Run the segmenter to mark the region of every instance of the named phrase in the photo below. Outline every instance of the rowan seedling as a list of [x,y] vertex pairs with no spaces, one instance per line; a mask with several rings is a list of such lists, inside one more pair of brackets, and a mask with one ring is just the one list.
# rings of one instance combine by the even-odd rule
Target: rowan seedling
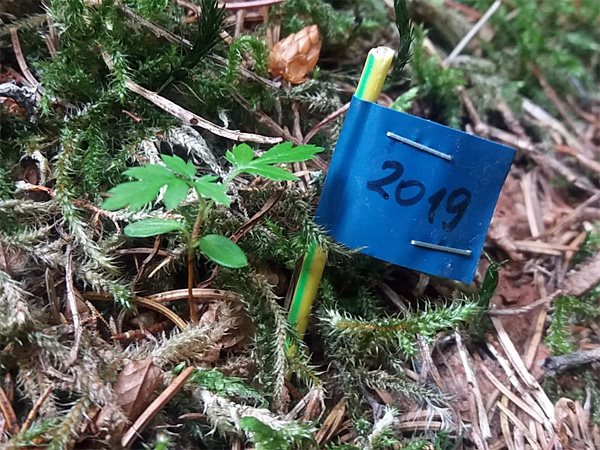
[[[103,203],[102,208],[106,210],[115,210],[128,207],[132,210],[137,210],[156,200],[162,188],[166,186],[162,201],[168,210],[178,208],[188,196],[190,189],[194,189],[198,196],[198,211],[191,233],[189,224],[182,220],[157,218],[150,218],[129,224],[124,230],[125,235],[132,237],[149,237],[175,231],[179,233],[188,248],[188,289],[193,288],[193,258],[197,247],[204,256],[220,265],[231,268],[241,268],[247,264],[246,256],[240,247],[227,237],[216,234],[201,235],[200,231],[204,219],[216,203],[230,208],[231,199],[227,194],[227,186],[236,176],[245,173],[277,181],[298,180],[297,176],[276,164],[299,162],[311,159],[324,149],[311,145],[304,145],[293,148],[292,143],[282,143],[276,145],[257,158],[252,148],[246,144],[239,144],[226,153],[225,157],[232,165],[232,171],[225,179],[219,182],[219,177],[212,175],[196,176],[196,169],[193,163],[176,156],[161,155],[164,165],[152,164],[128,169],[123,174],[135,179],[118,185],[108,191],[111,196]],[[190,313],[193,321],[195,317],[190,297]]]

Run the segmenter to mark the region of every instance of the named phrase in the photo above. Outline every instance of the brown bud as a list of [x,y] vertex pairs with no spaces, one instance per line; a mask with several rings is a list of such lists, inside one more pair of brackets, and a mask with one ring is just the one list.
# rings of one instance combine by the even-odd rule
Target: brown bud
[[276,44],[270,53],[269,62],[269,70],[275,77],[280,76],[287,80],[293,84],[299,84],[307,80],[306,76],[316,65],[318,60],[321,47],[321,41],[317,25],[311,25],[294,34],[290,35]]

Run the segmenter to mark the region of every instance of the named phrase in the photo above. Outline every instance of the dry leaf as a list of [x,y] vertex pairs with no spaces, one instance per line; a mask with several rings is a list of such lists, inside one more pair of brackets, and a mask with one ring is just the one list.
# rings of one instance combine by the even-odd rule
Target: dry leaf
[[276,44],[270,53],[269,60],[269,71],[276,77],[280,76],[294,84],[300,84],[307,80],[306,76],[316,65],[319,57],[321,46],[321,41],[317,25],[311,25],[301,30],[297,33],[290,35]]
[[116,403],[123,411],[129,420],[133,422],[145,409],[150,403],[152,398],[157,390],[162,384],[162,371],[153,363],[152,358],[142,360],[132,361],[126,365],[123,370],[119,375],[113,387],[117,399]]

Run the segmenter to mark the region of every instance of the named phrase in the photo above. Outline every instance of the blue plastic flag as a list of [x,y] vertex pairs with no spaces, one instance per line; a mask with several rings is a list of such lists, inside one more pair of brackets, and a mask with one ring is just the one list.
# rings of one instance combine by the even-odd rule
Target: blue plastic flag
[[474,275],[494,209],[515,153],[514,149],[354,97],[349,110],[331,163],[315,219],[338,241],[351,248],[362,248],[362,252],[388,262],[427,273],[470,283]]

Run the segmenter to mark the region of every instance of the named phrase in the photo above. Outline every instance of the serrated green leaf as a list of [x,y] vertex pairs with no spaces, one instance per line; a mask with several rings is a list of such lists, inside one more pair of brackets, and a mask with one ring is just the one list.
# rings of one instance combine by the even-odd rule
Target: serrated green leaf
[[161,155],[161,158],[168,168],[174,172],[185,177],[189,179],[193,179],[195,175],[196,171],[194,164],[190,161],[186,162],[180,157],[175,155],[171,156],[167,155]]
[[213,261],[225,267],[234,268],[239,268],[244,267],[247,263],[247,258],[243,251],[239,246],[229,239],[220,235],[213,234],[207,235],[199,239],[198,246],[204,255]]
[[124,233],[128,236],[133,237],[149,237],[173,231],[185,231],[184,225],[179,221],[172,219],[166,219],[152,218],[143,220],[130,224],[124,229]]
[[288,163],[305,161],[313,158],[315,154],[323,151],[323,148],[312,145],[302,145],[294,148],[291,142],[284,142],[276,145],[252,162],[254,166],[258,163],[265,164]]
[[151,164],[146,164],[148,165],[138,167],[134,167],[130,168],[123,173],[124,175],[142,180],[153,180],[157,182],[163,181],[162,185],[166,184],[169,180],[175,178],[175,175],[171,172],[164,166]]
[[225,159],[231,163],[231,164],[235,164],[235,158],[234,154],[230,151],[228,150],[225,155]]
[[123,208],[129,205],[130,209],[134,211],[153,201],[156,197],[160,189],[165,184],[160,181],[148,180],[121,183],[108,191],[112,196],[106,199],[102,205],[102,209],[109,210],[115,210]]
[[230,200],[226,193],[226,187],[223,185],[215,182],[219,177],[209,175],[205,175],[195,181],[194,186],[199,195],[203,197],[214,201],[219,204],[223,204],[229,208]]
[[243,143],[235,146],[232,150],[235,162],[235,164],[240,165],[245,165],[251,161],[254,156],[254,152],[248,144]]
[[276,181],[285,181],[289,180],[291,181],[298,180],[298,178],[286,169],[281,168],[269,165],[264,165],[256,166],[252,165],[244,168],[243,171],[250,174],[257,175]]
[[186,181],[182,179],[178,178],[173,178],[167,185],[167,189],[163,197],[163,201],[168,210],[173,209],[179,206],[183,200],[185,200],[189,191],[190,187]]

